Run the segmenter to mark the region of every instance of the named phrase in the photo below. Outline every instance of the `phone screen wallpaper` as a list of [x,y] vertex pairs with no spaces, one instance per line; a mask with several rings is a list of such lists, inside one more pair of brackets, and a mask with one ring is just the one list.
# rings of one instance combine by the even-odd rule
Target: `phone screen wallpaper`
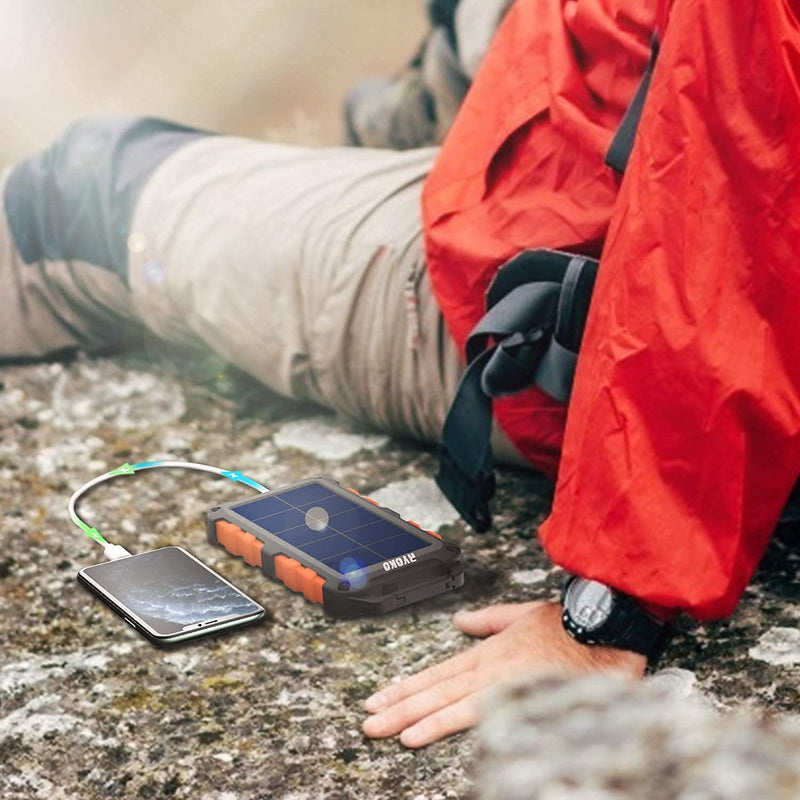
[[191,625],[233,615],[240,616],[255,613],[259,607],[193,559],[173,547],[163,549],[91,567],[87,572],[96,582],[160,634],[176,633]]

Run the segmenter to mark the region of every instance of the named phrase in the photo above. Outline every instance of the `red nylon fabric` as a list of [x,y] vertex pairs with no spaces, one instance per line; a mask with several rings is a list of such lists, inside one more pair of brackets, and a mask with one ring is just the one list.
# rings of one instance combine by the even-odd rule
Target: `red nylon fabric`
[[[645,67],[656,10],[650,2],[518,0],[498,33],[422,195],[429,269],[448,326],[460,347],[483,312],[483,295],[499,264],[522,249],[545,246],[595,254],[606,242],[572,396],[552,514],[540,532],[551,558],[571,571],[608,583],[657,606],[685,610],[702,619],[731,612],[760,558],[800,468],[800,337],[795,333],[800,307],[800,194],[796,177],[800,174],[800,42],[795,5],[734,0],[674,0],[657,10],[662,47],[632,156],[618,197],[618,181],[602,162],[611,137]],[[534,465],[554,475],[562,446],[564,410],[535,390],[496,403],[497,420]]]
[[[499,29],[423,190],[423,206],[428,264],[434,291],[449,329],[460,349],[484,311],[484,294],[499,265],[524,248],[555,247],[598,255],[618,191],[618,178],[602,161],[647,63],[654,18],[654,0],[517,0]],[[495,414],[501,426],[533,465],[554,477],[561,447],[566,411],[536,388],[495,402]]]

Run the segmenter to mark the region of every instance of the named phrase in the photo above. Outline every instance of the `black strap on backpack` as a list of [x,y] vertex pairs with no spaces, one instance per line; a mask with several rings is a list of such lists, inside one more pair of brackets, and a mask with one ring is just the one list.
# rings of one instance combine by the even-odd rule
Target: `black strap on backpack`
[[633,97],[613,138],[605,159],[605,164],[620,173],[624,173],[633,147],[635,135],[637,131],[659,50],[659,39],[654,35],[651,44],[651,55],[636,92]]
[[439,453],[439,471],[436,477],[437,484],[466,521],[479,533],[491,526],[489,502],[495,491],[494,466],[490,439],[492,424],[492,398],[516,393],[535,385],[558,401],[566,404],[570,395],[576,362],[599,263],[595,259],[551,250],[540,249],[522,252],[500,268],[488,290],[486,301],[487,312],[470,334],[466,344],[467,367],[445,421]]

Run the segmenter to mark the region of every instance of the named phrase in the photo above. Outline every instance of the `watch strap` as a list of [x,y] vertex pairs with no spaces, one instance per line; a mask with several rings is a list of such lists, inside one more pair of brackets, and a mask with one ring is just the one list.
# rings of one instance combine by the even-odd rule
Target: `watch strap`
[[672,626],[665,622],[655,619],[639,606],[635,599],[627,595],[616,592],[616,603],[604,632],[605,644],[639,653],[646,656],[651,663],[658,660],[674,634]]

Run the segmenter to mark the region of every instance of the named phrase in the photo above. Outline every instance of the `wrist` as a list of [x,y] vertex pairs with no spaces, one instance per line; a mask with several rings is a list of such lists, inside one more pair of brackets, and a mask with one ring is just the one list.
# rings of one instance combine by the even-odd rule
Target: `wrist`
[[601,644],[585,644],[578,641],[564,628],[562,619],[563,607],[560,603],[553,603],[552,626],[548,638],[564,655],[566,661],[581,671],[592,671],[615,672],[637,678],[641,678],[647,668],[647,658],[643,655],[629,650]]

